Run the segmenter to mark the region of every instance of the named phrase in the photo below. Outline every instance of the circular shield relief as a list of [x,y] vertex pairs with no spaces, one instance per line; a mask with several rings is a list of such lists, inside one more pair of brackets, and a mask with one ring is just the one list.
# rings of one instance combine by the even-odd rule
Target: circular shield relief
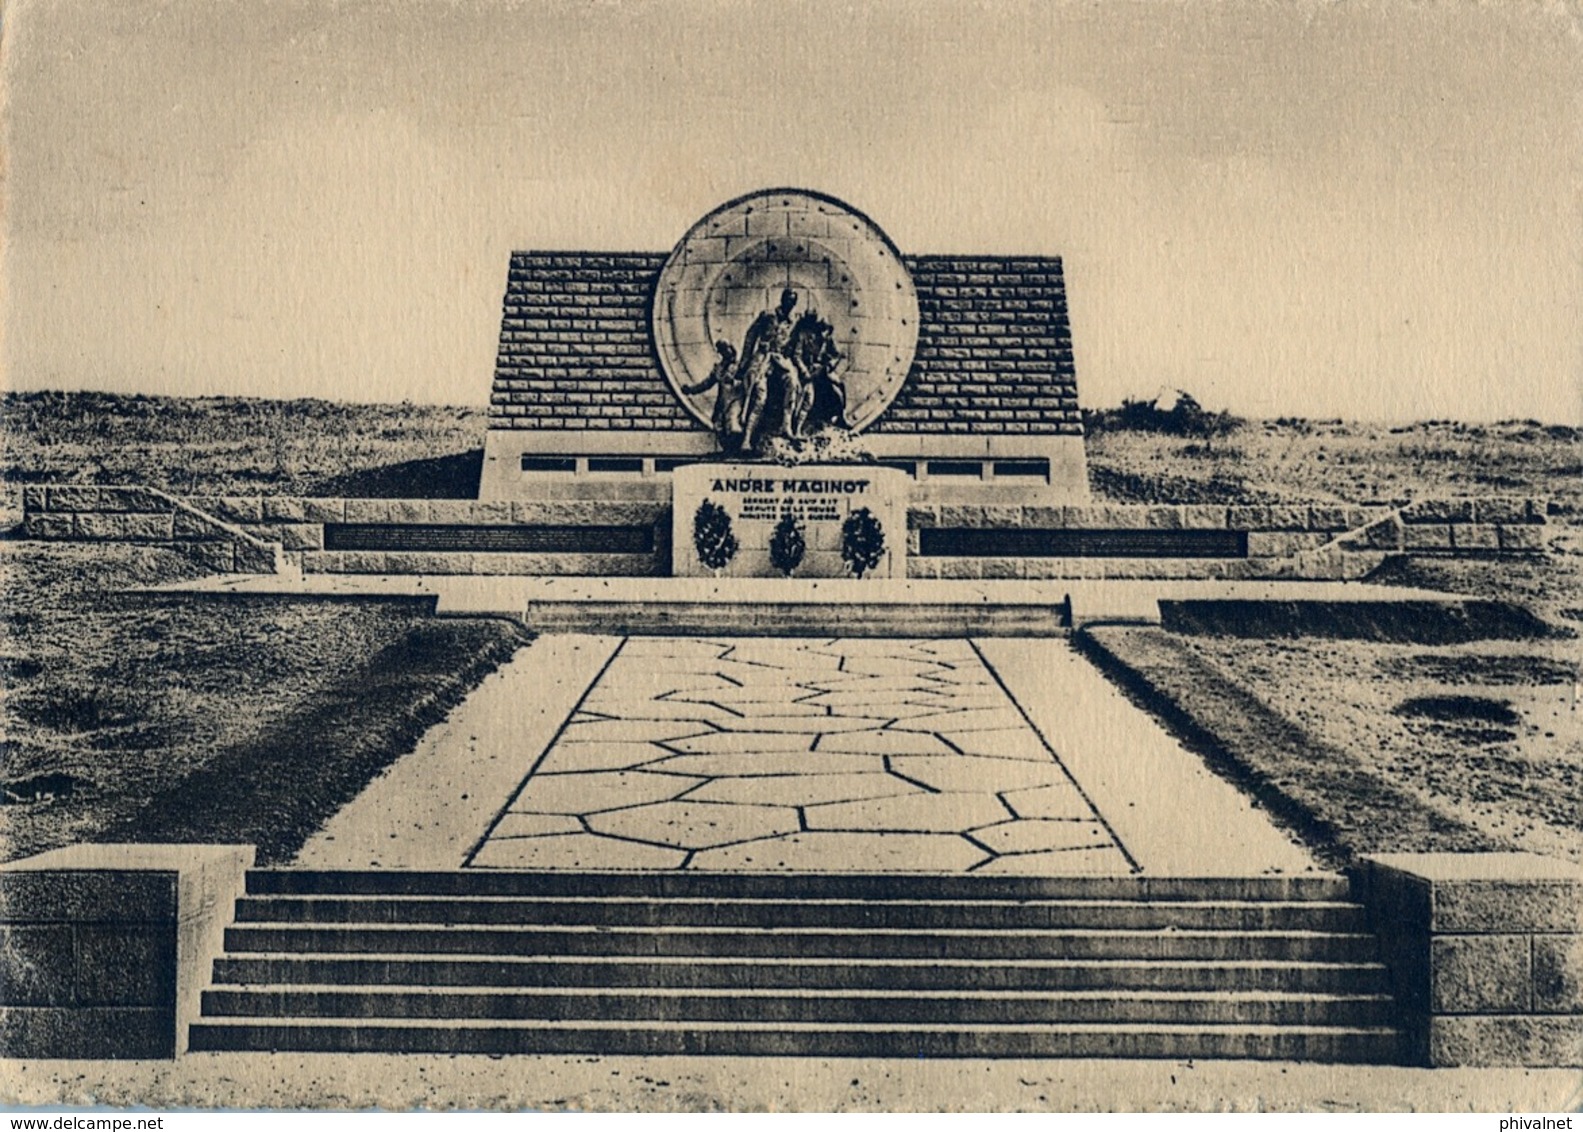
[[[858,431],[874,421],[896,396],[912,365],[918,334],[918,301],[913,282],[894,245],[878,226],[861,213],[834,198],[803,190],[779,189],[754,193],[723,204],[694,225],[673,250],[658,276],[652,311],[653,338],[665,377],[690,413],[705,427],[717,428],[718,398],[710,378],[731,368],[730,358],[743,367],[770,340],[786,351],[822,356],[824,399],[812,404],[811,427],[836,424]],[[798,329],[799,319],[824,336],[816,347]]]

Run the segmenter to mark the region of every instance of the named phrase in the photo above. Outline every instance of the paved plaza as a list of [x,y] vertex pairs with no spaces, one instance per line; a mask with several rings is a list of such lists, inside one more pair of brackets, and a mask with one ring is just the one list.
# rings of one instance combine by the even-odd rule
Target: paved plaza
[[823,640],[628,638],[467,863],[476,868],[689,868],[710,870],[909,871],[1058,874],[1130,872],[1134,863],[1057,758],[966,640]]
[[1114,687],[1061,637],[1023,639],[782,638],[545,634],[488,680],[414,751],[386,771],[306,845],[294,863],[315,868],[662,870],[1099,875],[1238,876],[1312,871],[1317,867],[1306,851]]

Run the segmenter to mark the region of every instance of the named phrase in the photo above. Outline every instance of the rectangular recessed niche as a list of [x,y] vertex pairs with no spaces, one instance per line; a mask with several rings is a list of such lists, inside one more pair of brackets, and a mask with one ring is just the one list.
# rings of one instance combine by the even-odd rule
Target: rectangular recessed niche
[[655,473],[672,473],[676,468],[701,462],[700,458],[659,457],[654,460]]
[[521,470],[525,473],[576,473],[576,458],[567,456],[546,456],[524,455],[521,459]]
[[993,471],[996,478],[1013,478],[1030,477],[1048,479],[1050,468],[1048,459],[1025,459],[1021,460],[998,460],[993,463]]
[[496,525],[402,524],[346,524],[325,524],[324,541],[326,551],[346,550],[650,554],[654,552],[655,538],[653,526]]
[[1208,529],[1118,529],[1114,530],[1041,528],[925,528],[919,531],[921,556],[970,557],[1057,557],[1172,558],[1243,558],[1247,556],[1246,532]]
[[641,474],[643,463],[642,459],[638,457],[588,457],[588,471],[592,473],[620,473]]
[[927,461],[927,473],[931,477],[964,476],[981,477],[983,470],[983,462],[971,461]]

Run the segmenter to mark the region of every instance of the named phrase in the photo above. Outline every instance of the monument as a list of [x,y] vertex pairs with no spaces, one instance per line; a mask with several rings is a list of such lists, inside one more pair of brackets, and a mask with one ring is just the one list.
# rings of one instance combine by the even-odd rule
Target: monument
[[[875,570],[902,575],[908,503],[1086,503],[1088,490],[1061,262],[1047,257],[904,255],[873,221],[841,200],[806,190],[772,188],[728,201],[699,220],[669,253],[543,252],[514,253],[505,296],[480,498],[498,501],[650,502],[671,505],[675,569],[712,571],[698,560],[693,528],[701,502],[690,483],[762,482],[776,485],[772,507],[770,491],[710,492],[715,507],[743,505],[731,522],[784,524],[782,543],[809,535],[794,528],[831,509],[789,506],[783,482],[863,483],[868,516],[894,532],[895,554]],[[830,566],[836,536],[820,529],[806,550],[807,570]],[[733,568],[772,573],[767,538],[754,535],[756,549]],[[692,465],[725,465],[684,475]],[[843,524],[854,510],[841,502]]]

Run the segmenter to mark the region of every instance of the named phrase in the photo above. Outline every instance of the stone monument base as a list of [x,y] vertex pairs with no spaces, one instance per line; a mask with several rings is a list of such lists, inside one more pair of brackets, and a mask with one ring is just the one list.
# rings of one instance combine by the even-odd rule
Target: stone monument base
[[906,577],[908,476],[894,469],[864,464],[825,464],[794,466],[742,462],[693,464],[675,469],[673,476],[672,535],[673,573],[677,576],[840,578],[901,578]]

